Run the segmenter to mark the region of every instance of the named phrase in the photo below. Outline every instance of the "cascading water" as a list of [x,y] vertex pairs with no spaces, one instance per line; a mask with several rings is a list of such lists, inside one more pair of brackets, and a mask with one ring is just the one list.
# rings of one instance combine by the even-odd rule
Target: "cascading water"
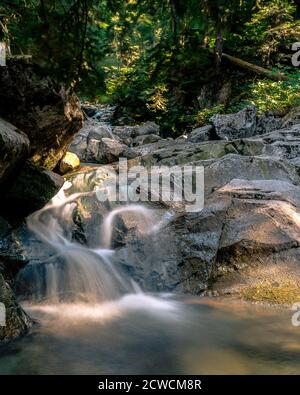
[[80,198],[94,195],[94,192],[78,193],[66,197],[65,190],[70,186],[67,182],[62,189],[51,202],[42,209],[29,217],[27,223],[30,230],[40,239],[51,247],[55,253],[49,260],[39,263],[31,263],[19,273],[18,282],[26,285],[30,290],[30,299],[37,301],[45,301],[49,303],[82,301],[83,302],[97,303],[109,300],[115,300],[126,294],[141,292],[138,286],[131,278],[112,262],[114,251],[110,249],[114,220],[119,213],[128,212],[141,215],[149,220],[151,216],[147,209],[136,205],[120,207],[110,212],[104,221],[100,231],[103,243],[96,248],[90,248],[72,240],[72,227],[74,211]]

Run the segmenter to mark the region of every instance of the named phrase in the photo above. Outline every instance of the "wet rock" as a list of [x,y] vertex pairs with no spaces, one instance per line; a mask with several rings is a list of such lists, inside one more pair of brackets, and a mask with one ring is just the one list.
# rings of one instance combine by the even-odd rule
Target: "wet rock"
[[213,116],[210,121],[213,125],[215,129],[216,134],[220,139],[231,140],[241,138],[253,137],[256,133],[257,121],[257,109],[253,106],[248,106],[239,112],[234,114],[218,115]]
[[[5,281],[2,275],[0,273],[0,301],[3,305],[0,305],[0,344],[8,342],[17,338],[22,335],[26,334],[32,325],[32,321],[26,313],[22,309],[17,303],[13,293],[9,286]],[[5,317],[5,326],[2,326],[4,319]],[[4,305],[5,311],[5,316],[4,313],[3,307]]]
[[9,59],[7,63],[7,67],[0,67],[0,115],[12,123],[26,134],[30,140],[31,150],[30,161],[35,164],[52,170],[55,167],[64,154],[73,137],[79,130],[82,126],[83,118],[78,99],[75,94],[67,90],[62,86],[56,85],[49,77],[45,76],[43,72],[38,66],[30,64],[21,59]]
[[219,294],[234,294],[242,298],[245,289],[269,278],[278,281],[288,278],[297,282],[300,272],[299,260],[300,256],[299,242],[300,238],[299,226],[300,222],[300,187],[285,181],[275,180],[248,180],[234,179],[209,197],[203,210],[195,213],[179,213],[155,235],[145,237],[128,243],[118,251],[115,257],[117,263],[122,265],[144,288],[150,291],[170,291],[199,294],[206,290],[211,289]]
[[8,216],[10,218],[23,218],[35,211],[41,208],[51,200],[53,196],[57,193],[64,183],[64,179],[60,176],[48,170],[39,169],[31,165],[25,165],[21,170],[8,190],[0,197],[1,205],[1,212],[4,217]]
[[6,180],[13,171],[25,160],[29,153],[29,148],[30,144],[27,136],[15,127],[9,123],[0,118],[0,183]]
[[65,174],[69,172],[73,171],[79,168],[80,166],[80,161],[77,155],[73,153],[69,152],[67,152],[63,158],[61,160],[59,166],[59,170],[61,174]]

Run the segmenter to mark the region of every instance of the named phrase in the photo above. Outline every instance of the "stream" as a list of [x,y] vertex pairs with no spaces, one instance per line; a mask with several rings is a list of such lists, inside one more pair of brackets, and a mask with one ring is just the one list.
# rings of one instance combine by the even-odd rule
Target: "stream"
[[128,295],[117,301],[88,306],[83,304],[39,305],[29,306],[27,311],[41,322],[30,335],[4,348],[0,360],[0,374],[190,374],[300,374],[300,328],[291,326],[291,311],[228,300],[201,298],[178,298],[168,295]]
[[75,210],[81,199],[92,196],[96,191],[67,193],[70,186],[68,181],[56,197],[41,210],[31,215],[27,221],[28,228],[46,247],[52,249],[53,255],[48,259],[30,262],[18,275],[19,289],[27,289],[18,295],[23,307],[36,322],[29,335],[2,347],[0,359],[0,374],[204,374],[300,374],[300,328],[292,325],[292,311],[286,308],[249,303],[231,299],[147,293],[114,261],[113,237],[118,218],[125,213],[129,215],[141,235],[159,234],[162,218],[169,218],[167,212],[158,220],[148,208],[138,205],[123,205],[112,208],[103,214],[100,225],[92,228],[91,236],[97,242],[84,244],[74,240],[72,229]]

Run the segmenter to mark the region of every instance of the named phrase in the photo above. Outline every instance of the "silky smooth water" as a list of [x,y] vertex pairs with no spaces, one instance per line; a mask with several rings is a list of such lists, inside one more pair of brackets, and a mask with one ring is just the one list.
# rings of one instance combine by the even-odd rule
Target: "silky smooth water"
[[195,298],[177,300],[169,296],[133,295],[126,296],[117,301],[109,302],[96,305],[84,304],[38,305],[27,307],[29,313],[40,320],[40,325],[33,329],[31,335],[0,349],[0,374],[175,374],[300,374],[300,327],[293,327],[291,323],[291,314],[290,310],[219,299]]
[[227,374],[296,374],[300,373],[300,327],[293,327],[291,321],[292,312],[287,309],[256,305],[229,300],[179,297],[175,295],[146,295],[122,269],[113,262],[112,237],[116,219],[121,214],[130,215],[140,235],[160,232],[160,226],[172,216],[172,212],[166,212],[161,219],[153,221],[154,216],[143,207],[135,205],[118,207],[106,214],[99,229],[99,244],[92,248],[74,241],[72,237],[73,213],[79,198],[95,195],[93,191],[68,195],[64,192],[70,185],[66,184],[56,197],[43,209],[32,215],[28,220],[28,228],[56,253],[47,260],[30,262],[19,274],[18,281],[29,288],[22,305],[37,322],[28,336],[0,348],[0,374],[208,374],[212,373]]

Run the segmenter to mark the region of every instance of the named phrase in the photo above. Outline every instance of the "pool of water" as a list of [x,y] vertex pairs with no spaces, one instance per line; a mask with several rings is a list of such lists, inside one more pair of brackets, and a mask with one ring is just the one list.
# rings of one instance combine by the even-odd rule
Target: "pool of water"
[[292,312],[288,309],[278,308],[222,299],[199,298],[181,299],[168,295],[161,296],[129,295],[116,302],[108,302],[100,305],[68,304],[26,306],[31,316],[36,318],[40,322],[29,335],[0,349],[0,374],[183,374],[300,374],[300,327],[294,327],[291,322]]

